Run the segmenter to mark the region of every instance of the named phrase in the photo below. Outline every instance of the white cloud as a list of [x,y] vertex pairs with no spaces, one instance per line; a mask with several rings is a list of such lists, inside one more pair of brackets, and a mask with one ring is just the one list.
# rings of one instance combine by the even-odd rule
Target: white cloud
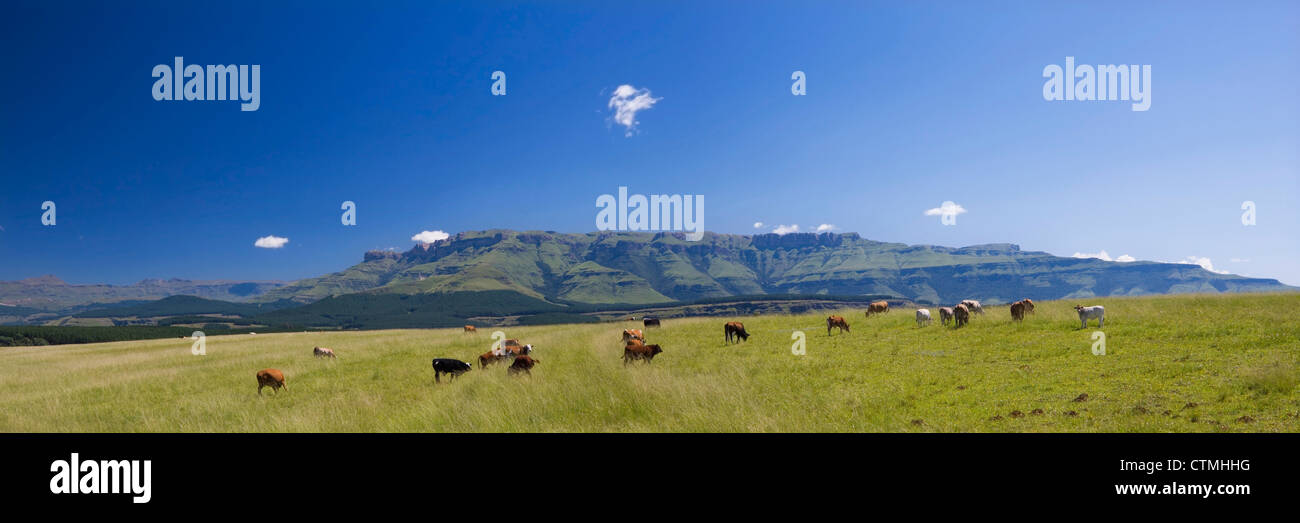
[[795,224],[789,225],[785,225],[781,224],[774,228],[772,232],[778,235],[783,235],[791,233],[795,233],[799,232],[799,225]]
[[440,230],[434,230],[432,231],[423,231],[411,237],[411,240],[420,243],[432,243],[449,238],[449,234]]
[[273,236],[275,235],[269,235],[264,237],[259,238],[255,241],[254,246],[260,248],[277,249],[281,248],[289,242],[288,238]]
[[758,229],[763,227],[763,222],[759,221],[760,222],[756,222],[753,224],[753,228]]
[[940,207],[929,209],[923,212],[927,216],[946,215],[956,215],[966,213],[966,209],[960,205],[950,201],[945,201]]
[[607,106],[615,111],[611,117],[617,123],[624,126],[626,130],[625,135],[630,137],[635,133],[637,124],[636,114],[641,111],[649,109],[662,99],[652,97],[650,90],[645,88],[639,89],[624,83],[616,88]]
[[1204,269],[1208,271],[1220,274],[1227,274],[1227,271],[1221,270],[1215,270],[1211,261],[1208,257],[1188,256],[1183,263],[1189,263],[1201,266]]
[[1093,258],[1100,259],[1104,261],[1114,261],[1106,251],[1103,250],[1098,253],[1087,253],[1077,252],[1072,255],[1072,257],[1077,258]]
[[816,228],[816,232],[820,233],[823,232],[828,232],[832,231],[837,228],[832,224],[821,224]]
[[1131,255],[1125,254],[1113,258],[1104,250],[1097,253],[1090,253],[1076,252],[1071,256],[1075,258],[1095,258],[1105,261],[1109,261],[1125,263],[1137,261],[1137,259]]
[[[1237,258],[1231,258],[1230,261],[1232,263],[1247,263],[1251,261],[1249,259]],[[1,227],[0,230],[4,230]]]

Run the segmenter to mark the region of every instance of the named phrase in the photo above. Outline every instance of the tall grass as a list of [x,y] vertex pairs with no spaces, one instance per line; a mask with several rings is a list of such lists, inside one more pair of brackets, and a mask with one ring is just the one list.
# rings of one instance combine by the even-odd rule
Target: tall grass
[[[452,383],[435,384],[430,358],[449,357],[472,361],[491,346],[490,328],[471,335],[452,329],[210,336],[205,357],[190,354],[190,341],[173,339],[67,346],[0,349],[0,431],[288,432],[486,431],[497,432],[680,431],[693,432],[834,431],[1141,431],[1298,431],[1300,425],[1300,321],[1295,317],[1300,294],[1090,298],[1084,305],[1106,305],[1106,355],[1092,354],[1094,323],[1081,330],[1071,302],[1044,302],[1024,323],[1012,323],[1005,307],[992,307],[961,330],[935,325],[918,329],[910,309],[865,319],[862,310],[839,310],[852,324],[852,333],[826,335],[824,315],[670,319],[646,335],[665,349],[651,364],[622,365],[620,331],[632,322],[507,328],[507,335],[535,345],[539,363],[530,376],[510,376],[503,366],[472,370]],[[284,370],[289,390],[257,396],[255,372],[267,366]],[[722,323],[728,320],[742,320],[752,335],[746,344],[724,345]],[[792,330],[805,332],[807,355],[791,354]],[[338,360],[313,359],[310,349],[318,345],[335,348]]]

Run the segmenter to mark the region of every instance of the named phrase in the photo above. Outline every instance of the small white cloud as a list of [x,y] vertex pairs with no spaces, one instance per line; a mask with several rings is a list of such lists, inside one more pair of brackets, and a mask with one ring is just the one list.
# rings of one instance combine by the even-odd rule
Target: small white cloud
[[288,238],[274,236],[273,235],[263,237],[259,238],[255,241],[254,246],[260,248],[277,249],[281,248],[289,242]]
[[940,207],[929,209],[924,211],[924,215],[929,216],[956,215],[966,213],[966,209],[960,205],[950,201],[945,201]]
[[1227,271],[1214,269],[1212,262],[1208,257],[1200,257],[1192,255],[1194,256],[1188,256],[1183,263],[1189,263],[1201,266],[1204,269],[1208,271],[1220,274],[1227,274]]
[[440,230],[434,230],[432,231],[423,231],[411,237],[411,240],[419,243],[423,243],[427,244],[432,243],[449,238],[449,234]]
[[783,235],[791,233],[795,233],[799,232],[799,225],[795,224],[789,225],[785,225],[781,224],[774,228],[772,232],[778,235]]
[[608,107],[614,111],[611,117],[614,122],[624,126],[626,130],[625,135],[629,137],[635,133],[637,124],[636,114],[641,111],[649,109],[662,99],[652,97],[650,90],[645,88],[639,89],[624,83],[616,88],[608,103]]
[[1125,263],[1137,261],[1137,259],[1131,255],[1125,254],[1113,258],[1104,250],[1097,253],[1090,253],[1076,252],[1071,256],[1075,258],[1093,258],[1111,262],[1109,261]]
[[1104,261],[1114,261],[1106,251],[1103,250],[1098,253],[1087,253],[1077,252],[1072,255],[1072,257],[1077,258],[1093,258],[1100,259]]
[[763,222],[759,221],[760,222],[756,222],[753,224],[753,228],[758,229],[763,227]]
[[823,232],[829,232],[834,230],[837,228],[832,224],[821,224],[816,228],[816,232],[820,233]]

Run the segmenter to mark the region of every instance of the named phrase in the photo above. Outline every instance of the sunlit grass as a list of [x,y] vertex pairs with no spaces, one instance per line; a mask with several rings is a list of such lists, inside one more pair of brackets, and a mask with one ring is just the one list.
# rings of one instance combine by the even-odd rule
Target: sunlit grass
[[[824,315],[670,319],[646,334],[666,350],[650,364],[622,365],[619,323],[508,328],[506,334],[538,347],[532,376],[508,376],[503,365],[469,372],[452,383],[435,384],[430,359],[443,356],[472,361],[490,347],[492,328],[470,335],[455,329],[209,336],[206,356],[192,356],[188,340],[159,340],[88,345],[0,349],[0,431],[276,432],[471,431],[513,432],[632,431],[742,432],[759,431],[1273,431],[1294,432],[1300,429],[1300,294],[1094,298],[1080,303],[1106,306],[1106,355],[1093,355],[1092,326],[1082,330],[1070,302],[1044,302],[1022,325],[1011,322],[1005,307],[993,307],[960,330],[935,325],[917,329],[910,309],[866,319],[860,310],[839,310],[852,324],[852,333],[826,336]],[[267,366],[283,370],[289,390],[257,397],[255,372]],[[722,323],[742,320],[752,335],[746,344],[724,345]],[[791,355],[791,332],[806,332],[807,355]],[[314,345],[335,348],[337,361],[317,360],[310,355]]]

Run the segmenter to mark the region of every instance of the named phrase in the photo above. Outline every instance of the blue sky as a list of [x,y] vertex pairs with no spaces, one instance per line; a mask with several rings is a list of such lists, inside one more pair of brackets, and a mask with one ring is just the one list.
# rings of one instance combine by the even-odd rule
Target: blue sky
[[[698,3],[614,5],[573,3],[382,3],[374,8],[326,3],[16,4],[0,20],[0,43],[7,71],[0,90],[0,280],[54,274],[74,283],[130,283],[144,278],[295,279],[341,270],[370,249],[408,249],[416,232],[499,228],[594,231],[595,198],[624,186],[639,194],[704,194],[707,230],[746,235],[796,223],[806,232],[823,223],[876,240],[956,246],[1004,241],[1061,255],[1083,252],[1170,262],[1203,256],[1218,270],[1300,284],[1300,107],[1300,8],[1295,2],[1179,3]],[[241,113],[237,102],[154,101],[151,69],[179,55],[190,64],[259,64],[261,108]],[[1044,101],[1042,70],[1071,56],[1080,64],[1138,64],[1152,67],[1151,109],[1132,112],[1129,102]],[[648,90],[657,103],[637,113],[634,133],[612,120],[609,97],[622,84]],[[946,200],[966,208],[952,227],[923,212]],[[356,201],[358,226],[342,226],[340,204]],[[271,234],[290,240],[280,249],[254,248],[254,240]],[[57,203],[57,225],[41,226],[41,202]],[[493,70],[507,74],[507,96],[491,96]],[[807,74],[806,96],[791,95],[791,72]],[[1241,225],[1241,203],[1256,202],[1256,226]]]

